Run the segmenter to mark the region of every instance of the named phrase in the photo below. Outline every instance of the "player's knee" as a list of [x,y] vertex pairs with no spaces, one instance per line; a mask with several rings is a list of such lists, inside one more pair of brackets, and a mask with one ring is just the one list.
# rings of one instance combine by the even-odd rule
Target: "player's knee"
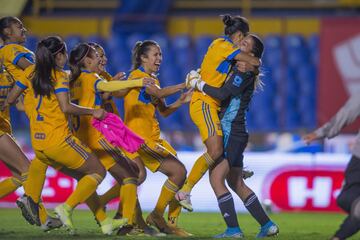
[[349,212],[350,210],[351,203],[349,201],[346,195],[342,191],[337,198],[336,200],[339,207],[343,209],[344,211]]
[[356,218],[358,220],[360,220],[360,197],[356,198],[358,199],[355,199],[352,205],[351,212],[352,216]]
[[97,166],[93,166],[95,167],[91,170],[93,170],[92,172],[97,175],[101,178],[104,179],[106,175],[106,170],[103,165],[99,163],[100,164],[94,164]]
[[174,181],[178,186],[182,186],[184,183],[186,179],[186,175],[187,173],[185,168],[182,164],[182,166],[177,169],[176,168],[176,173],[174,175]]
[[217,145],[213,147],[212,146],[209,150],[208,148],[208,153],[213,160],[215,161],[220,157],[221,157],[223,153],[223,149],[222,145]]

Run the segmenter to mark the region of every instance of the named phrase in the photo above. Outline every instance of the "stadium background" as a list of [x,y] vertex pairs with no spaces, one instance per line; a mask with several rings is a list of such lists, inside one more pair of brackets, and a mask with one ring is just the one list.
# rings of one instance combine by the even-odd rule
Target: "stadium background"
[[[17,0],[11,1],[1,0],[0,16],[13,15],[21,18],[29,32],[26,46],[34,51],[38,40],[42,37],[55,34],[62,36],[66,40],[69,50],[81,41],[95,41],[104,46],[109,61],[107,69],[112,74],[130,69],[131,50],[137,40],[154,39],[159,43],[163,52],[163,60],[159,76],[162,87],[182,82],[189,70],[198,68],[210,42],[215,37],[223,34],[223,26],[219,15],[225,13],[240,14],[249,18],[251,31],[261,36],[265,44],[262,70],[265,87],[264,91],[256,93],[247,116],[251,139],[246,153],[245,164],[256,173],[248,182],[262,201],[271,201],[274,211],[338,211],[335,200],[343,179],[343,171],[349,159],[354,134],[359,127],[359,121],[347,129],[346,133],[332,140],[305,146],[301,140],[301,135],[312,130],[329,119],[346,100],[349,95],[360,89],[360,1],[354,0],[302,1],[218,0],[154,0],[150,1],[138,0],[89,0],[85,1],[63,0]],[[163,137],[169,140],[179,152],[179,156],[189,170],[197,156],[201,154],[203,146],[196,130],[190,119],[186,105],[167,118],[159,117]],[[72,190],[75,182],[49,168],[43,193],[44,201],[47,206],[63,201]],[[193,191],[193,203],[196,210],[217,211],[217,203],[206,176]],[[148,173],[148,178],[138,192],[144,208],[149,210],[153,207],[164,178],[159,174]],[[32,153],[28,130],[28,121],[24,114],[12,109],[11,114],[15,137],[31,159]],[[0,200],[0,206],[13,207],[15,199],[22,193],[19,189],[15,194]],[[111,178],[107,178],[99,190],[100,194],[113,184]],[[0,179],[10,174],[0,163]],[[122,100],[115,100],[119,110],[123,112]],[[239,211],[244,211],[239,200],[236,204]],[[169,104],[179,96],[167,98]]]

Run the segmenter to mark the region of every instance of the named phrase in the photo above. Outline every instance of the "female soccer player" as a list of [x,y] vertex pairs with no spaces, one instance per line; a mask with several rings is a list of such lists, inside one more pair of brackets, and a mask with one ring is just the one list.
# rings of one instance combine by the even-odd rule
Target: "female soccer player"
[[[190,91],[184,94],[175,102],[171,105],[166,105],[163,98],[184,89],[184,84],[173,85],[162,89],[158,87],[151,86],[131,89],[125,96],[124,100],[125,112],[125,124],[135,132],[145,139],[145,143],[138,152],[146,167],[153,172],[159,171],[168,177],[162,188],[159,198],[154,210],[150,213],[146,220],[149,224],[157,227],[161,232],[169,234],[175,234],[183,236],[189,236],[189,234],[176,226],[176,219],[180,212],[181,208],[174,198],[175,194],[183,184],[186,176],[186,170],[184,166],[177,157],[176,152],[166,140],[160,138],[160,130],[158,121],[155,114],[157,109],[162,116],[167,116],[176,110],[183,104],[189,101],[191,95]],[[143,42],[137,42],[133,50],[132,60],[133,62],[132,70],[128,79],[132,81],[139,78],[148,77],[156,79],[156,84],[160,85],[156,76],[162,60],[162,55],[160,47],[156,42],[148,40]],[[171,224],[166,223],[163,217],[165,209],[169,204],[169,219],[173,220]]]
[[[198,91],[195,91],[190,102],[190,114],[193,121],[198,128],[202,139],[208,151],[197,159],[184,185],[176,195],[176,198],[183,207],[189,211],[193,210],[190,199],[190,193],[195,184],[199,181],[204,174],[215,165],[215,162],[222,158],[223,150],[222,131],[220,121],[218,115],[218,109],[220,105],[219,101]],[[222,19],[225,25],[225,36],[214,40],[210,46],[203,60],[200,71],[203,81],[212,86],[220,88],[223,84],[229,71],[232,60],[247,62],[255,66],[259,66],[259,59],[255,57],[242,53],[237,46],[241,40],[249,32],[249,25],[245,18],[238,16],[233,17],[229,15],[225,15]]]
[[[30,50],[26,49],[23,45],[26,40],[26,30],[20,20],[15,17],[4,17],[0,19],[0,37],[5,44],[0,48],[0,58],[7,74],[15,81],[16,81],[24,77],[24,71],[27,67],[32,65],[34,61],[33,57],[34,55]],[[22,180],[24,182],[27,177],[34,180],[26,181],[30,183],[23,186],[28,192],[32,194],[31,197],[36,196],[40,197],[42,187],[43,183],[39,177],[40,181],[39,183],[38,178],[31,177],[32,173],[45,175],[47,166],[38,159],[36,158],[32,160],[29,169],[29,161],[23,157],[18,156],[19,151],[10,151],[15,155],[8,155],[4,160],[10,157],[18,160],[11,163],[23,171],[20,173],[23,175]],[[44,207],[40,202],[39,209],[40,221],[35,222],[29,218],[26,219],[30,222],[29,223],[41,226],[45,231],[62,226],[61,221],[56,218],[53,218],[48,215]],[[31,204],[31,198],[23,197],[16,202],[20,207]],[[9,184],[7,188],[1,188],[4,192],[8,191],[15,190],[15,183],[11,184],[7,181],[3,183]],[[7,145],[12,144],[7,136],[3,134],[3,141],[7,141],[7,144],[2,144],[7,150],[11,149]],[[27,115],[29,116],[28,107],[25,104],[24,109]],[[27,98],[27,94],[25,94],[25,98]],[[25,173],[23,169],[27,169]]]
[[[232,196],[225,184],[225,179],[233,191],[237,193],[247,209],[262,227],[257,237],[259,238],[276,235],[279,231],[278,227],[269,218],[262,208],[260,203],[253,191],[245,184],[242,177],[243,165],[243,153],[246,147],[248,140],[248,133],[246,127],[246,122],[245,113],[248,109],[254,90],[262,85],[258,77],[252,72],[241,73],[235,68],[230,74],[223,87],[219,88],[211,86],[200,79],[195,80],[191,80],[190,85],[200,91],[222,102],[219,116],[224,136],[224,154],[226,159],[216,164],[216,166],[210,170],[210,183],[216,195],[220,209],[227,227],[225,232],[216,236],[216,238],[237,237],[243,237],[243,233],[239,226]],[[264,47],[260,38],[253,34],[249,34],[240,42],[239,49],[244,53],[248,53],[258,58],[262,57]]]
[[[139,202],[137,202],[134,221],[134,225],[128,225],[122,228],[117,234],[124,235],[136,235],[145,233],[146,234],[154,236],[159,236],[158,232],[154,229],[148,226],[143,219],[141,210]],[[97,73],[103,78],[108,81],[119,80],[123,80],[126,73],[120,72],[113,77],[107,72],[105,67],[107,63],[107,58],[104,50],[102,46],[97,43],[92,42],[88,44],[96,49],[98,53],[100,60],[99,68]],[[102,93],[102,108],[106,109],[108,112],[112,112],[120,117],[118,110],[112,98],[113,95],[118,96],[128,92],[128,89],[124,89],[112,93],[108,92]],[[133,169],[137,172],[138,182],[138,186],[144,182],[146,178],[146,170],[144,165],[138,154],[131,154],[126,152],[126,156],[133,156],[133,161],[128,162],[133,165]],[[111,200],[119,196],[120,189],[120,185],[116,184],[103,195],[100,198],[101,205],[104,206]],[[120,201],[118,210],[114,218],[118,218],[122,217],[122,202]]]
[[[36,64],[27,68],[24,73],[26,77],[16,82],[16,86],[9,95],[6,103],[11,104],[25,89],[29,88],[28,97],[25,101],[29,109],[30,128],[32,145],[34,149],[36,157],[46,164],[66,172],[71,176],[79,176],[77,187],[64,204],[57,206],[54,210],[71,233],[75,232],[72,220],[72,213],[74,208],[79,204],[86,201],[94,192],[105,176],[106,171],[97,158],[86,146],[70,133],[66,114],[87,115],[91,115],[96,118],[103,119],[106,113],[103,109],[85,108],[70,103],[69,96],[69,87],[68,74],[62,69],[67,61],[66,44],[58,37],[49,37],[39,42],[36,52]],[[126,220],[117,220],[115,221],[105,217],[100,223],[102,229],[104,233],[110,234],[113,230],[125,224]],[[32,99],[29,104],[26,102],[28,99]]]
[[[92,127],[90,118],[86,116],[74,117],[72,120],[73,129],[76,136],[90,147],[99,158],[103,165],[121,186],[120,192],[118,192],[118,196],[122,195],[121,201],[123,205],[122,209],[123,211],[122,216],[128,219],[128,224],[132,225],[134,221],[134,213],[137,200],[137,176],[124,153],[120,148],[112,146],[102,135],[99,131]],[[71,71],[71,97],[73,102],[85,107],[100,108],[101,104],[102,92],[106,92],[117,91],[126,88],[141,87],[147,84],[151,84],[152,80],[142,78],[135,81],[114,81],[108,82],[102,79],[98,74],[101,60],[96,50],[88,44],[82,43],[77,46],[71,51],[69,60]],[[102,208],[101,204],[96,204],[97,208]]]

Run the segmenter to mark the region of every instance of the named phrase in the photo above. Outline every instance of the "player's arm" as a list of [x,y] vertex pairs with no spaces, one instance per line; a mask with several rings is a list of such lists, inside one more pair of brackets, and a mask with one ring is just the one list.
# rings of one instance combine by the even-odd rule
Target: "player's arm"
[[240,61],[247,62],[254,66],[258,66],[260,65],[260,61],[259,58],[257,58],[248,54],[241,52],[240,52],[233,58],[237,61]]
[[96,89],[97,91],[110,92],[115,92],[121,90],[135,88],[141,87],[149,85],[154,84],[154,79],[150,78],[142,78],[138,79],[122,81],[107,81],[99,79],[95,84],[96,85]]
[[191,99],[192,94],[193,92],[192,90],[188,90],[187,92],[181,94],[181,95],[173,104],[169,105],[166,104],[164,99],[159,99],[159,103],[157,104],[157,108],[162,116],[165,117],[169,116],[171,114],[175,111],[181,106],[186,103],[188,103]]
[[20,111],[25,111],[24,104],[24,99],[23,95],[19,95],[21,96],[17,99],[16,105],[15,105],[17,110]]
[[332,138],[336,136],[341,130],[344,127],[355,121],[360,115],[360,94],[354,94],[336,114],[336,115],[332,117],[330,121],[326,123],[321,127],[313,132],[304,136],[303,139],[308,144],[313,141],[317,139],[325,138]]
[[160,99],[174,94],[186,88],[185,83],[181,83],[181,84],[174,85],[162,88],[158,87],[159,86],[153,85],[147,86],[146,91],[148,94]]
[[8,94],[6,99],[3,104],[1,108],[4,109],[9,106],[15,103],[16,103],[17,99],[19,98],[26,88],[22,87],[20,87],[20,85],[17,81],[16,83],[12,89]]
[[102,109],[96,109],[84,107],[71,103],[68,91],[64,90],[56,92],[58,90],[54,90],[61,109],[64,113],[68,114],[79,115],[91,115],[95,118],[99,119],[103,119],[106,115],[106,111]]

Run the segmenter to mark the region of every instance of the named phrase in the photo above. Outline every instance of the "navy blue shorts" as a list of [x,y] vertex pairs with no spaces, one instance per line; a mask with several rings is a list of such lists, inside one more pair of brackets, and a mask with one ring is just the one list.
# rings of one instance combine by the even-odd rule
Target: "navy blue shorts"
[[228,160],[230,167],[238,167],[243,168],[243,157],[244,159],[243,153],[247,145],[248,141],[248,134],[244,132],[244,133],[235,135],[230,133],[230,135],[225,144],[224,149],[224,157]]

